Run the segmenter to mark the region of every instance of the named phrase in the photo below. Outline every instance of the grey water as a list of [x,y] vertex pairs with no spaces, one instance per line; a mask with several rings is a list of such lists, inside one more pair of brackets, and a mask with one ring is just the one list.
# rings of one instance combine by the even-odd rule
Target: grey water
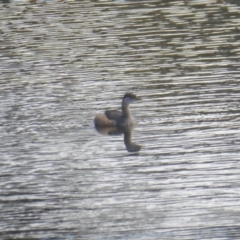
[[[239,101],[240,85],[240,4],[236,1],[203,0],[181,1],[152,1],[16,1],[0,4],[0,210],[0,239],[89,239],[93,240],[134,239],[154,240],[158,239],[195,240],[212,239],[224,240],[240,238],[240,164],[239,160],[240,126]],[[143,99],[131,105],[131,111],[138,123],[131,135],[132,141],[140,147],[137,151],[128,151],[122,134],[99,133],[94,127],[93,120],[96,114],[108,109],[120,109],[121,99],[126,92],[134,92]]]

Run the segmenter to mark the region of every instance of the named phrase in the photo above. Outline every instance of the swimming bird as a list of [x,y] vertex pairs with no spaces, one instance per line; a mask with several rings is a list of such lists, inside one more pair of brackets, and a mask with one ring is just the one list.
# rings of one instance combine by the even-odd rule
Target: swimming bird
[[114,110],[106,110],[105,113],[101,113],[96,115],[94,122],[96,127],[124,127],[130,125],[134,125],[135,121],[132,115],[131,116],[129,105],[137,100],[138,100],[142,99],[135,94],[127,92],[124,96],[122,100],[122,111]]

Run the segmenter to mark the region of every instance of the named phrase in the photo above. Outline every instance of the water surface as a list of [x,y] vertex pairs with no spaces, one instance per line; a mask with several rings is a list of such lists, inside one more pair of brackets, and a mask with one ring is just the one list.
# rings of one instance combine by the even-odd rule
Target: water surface
[[[6,239],[126,239],[239,239],[240,206],[239,122],[239,57],[240,9],[237,1],[177,1],[107,1],[51,2],[31,4],[24,2],[16,2],[1,5],[0,12],[0,90],[0,135],[1,139],[0,224],[1,238]],[[119,108],[122,96],[130,90],[142,97],[142,101],[131,106],[132,112],[139,123],[132,133],[132,141],[142,146],[138,153],[127,152],[123,135],[101,135],[94,129],[93,120],[95,114],[109,108]]]

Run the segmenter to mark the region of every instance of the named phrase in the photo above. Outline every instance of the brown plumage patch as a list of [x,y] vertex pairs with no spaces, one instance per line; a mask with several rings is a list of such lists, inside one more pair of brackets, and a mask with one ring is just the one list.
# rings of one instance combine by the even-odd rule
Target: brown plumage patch
[[102,127],[111,127],[116,126],[116,122],[113,120],[109,120],[106,116],[105,114],[99,113],[101,114],[97,114],[94,120],[95,126]]

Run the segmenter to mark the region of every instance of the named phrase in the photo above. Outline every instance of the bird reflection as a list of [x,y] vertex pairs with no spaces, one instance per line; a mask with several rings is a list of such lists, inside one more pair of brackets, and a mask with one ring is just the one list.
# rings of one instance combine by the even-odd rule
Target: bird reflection
[[141,146],[137,144],[132,142],[132,134],[135,126],[133,125],[129,125],[131,126],[120,127],[122,128],[116,127],[95,127],[98,132],[103,135],[119,135],[124,134],[124,143],[128,152],[138,152],[141,150]]

